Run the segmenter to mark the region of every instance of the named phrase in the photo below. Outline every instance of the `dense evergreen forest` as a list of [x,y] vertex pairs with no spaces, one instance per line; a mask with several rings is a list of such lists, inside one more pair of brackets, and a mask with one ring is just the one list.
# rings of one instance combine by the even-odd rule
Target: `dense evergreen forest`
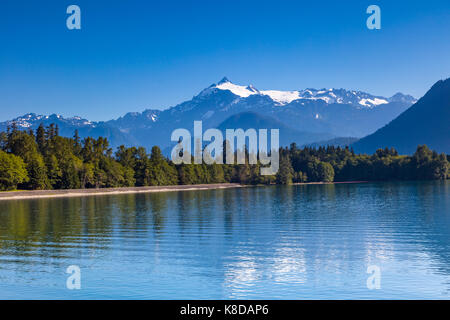
[[252,165],[186,164],[176,165],[164,157],[159,147],[154,146],[149,155],[143,147],[120,147],[114,152],[109,146],[107,139],[101,137],[97,139],[90,138],[80,139],[77,132],[70,138],[59,136],[58,127],[53,124],[45,128],[42,124],[36,131],[22,131],[13,126],[0,134],[0,190],[26,189],[31,190],[145,186],[234,182],[245,184],[288,184],[300,182],[364,181],[387,180],[412,180],[449,179],[449,156],[430,151],[426,145],[418,146],[416,152],[411,156],[398,155],[395,149],[381,149],[372,155],[357,155],[349,148],[334,147],[298,148],[294,143],[288,148],[280,148],[280,169],[275,176],[260,176],[260,165]]

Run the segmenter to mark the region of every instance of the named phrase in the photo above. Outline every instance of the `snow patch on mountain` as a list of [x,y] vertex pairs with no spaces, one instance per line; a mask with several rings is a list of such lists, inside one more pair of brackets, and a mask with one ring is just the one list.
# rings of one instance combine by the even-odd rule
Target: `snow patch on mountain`
[[260,93],[268,96],[274,101],[281,105],[284,105],[292,102],[292,101],[300,99],[301,97],[298,91],[287,91],[269,90],[265,90]]
[[387,104],[393,100],[405,102],[409,100],[413,103],[415,102],[413,97],[400,94],[397,94],[393,97],[388,99],[383,97],[375,96],[359,91],[350,91],[343,89],[321,89],[319,90],[311,88],[295,91],[267,90],[259,90],[251,85],[247,86],[239,85],[233,83],[225,77],[217,85],[213,85],[209,88],[201,92],[200,96],[206,96],[218,90],[227,90],[243,99],[253,95],[262,95],[267,96],[279,106],[283,106],[297,100],[312,100],[314,101],[321,100],[328,104],[349,104],[354,105],[360,108],[363,107],[372,108],[383,104]]
[[4,126],[11,126],[15,125],[20,129],[26,129],[34,127],[42,122],[46,122],[53,121],[56,123],[60,123],[76,127],[96,127],[96,123],[90,121],[82,118],[78,116],[71,117],[69,118],[65,118],[61,115],[53,114],[49,116],[47,115],[38,115],[33,113],[29,113],[20,117],[1,123]]
[[382,104],[386,104],[389,102],[385,99],[374,98],[372,99],[362,99],[359,101],[359,105],[360,104],[367,107],[376,106]]
[[232,92],[234,94],[245,98],[251,95],[260,93],[249,86],[244,86],[236,85],[230,82],[223,82],[225,83],[218,84],[215,88],[222,90],[228,90]]

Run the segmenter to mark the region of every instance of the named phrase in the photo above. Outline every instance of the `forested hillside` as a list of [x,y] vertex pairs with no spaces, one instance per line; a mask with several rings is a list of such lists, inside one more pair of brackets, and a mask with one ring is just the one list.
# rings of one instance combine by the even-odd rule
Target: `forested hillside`
[[351,149],[331,146],[316,149],[307,147],[300,149],[294,144],[287,148],[280,148],[280,169],[275,176],[260,176],[260,164],[252,165],[186,164],[176,165],[163,156],[159,147],[154,146],[149,154],[144,147],[119,147],[115,151],[111,149],[106,138],[86,138],[81,141],[76,131],[73,138],[61,137],[55,125],[41,126],[35,131],[22,131],[13,126],[5,132],[0,133],[0,190],[26,189],[31,190],[117,187],[236,182],[246,184],[290,184],[296,182],[322,182],[364,180],[406,180],[429,179],[447,179],[449,168],[448,156],[431,151],[425,146],[419,146],[413,156],[401,156],[393,149],[381,149],[372,155],[357,155]]
[[441,152],[450,153],[450,77],[449,79],[438,81],[419,101],[388,124],[378,130],[374,133],[359,140],[352,146],[359,152],[373,152],[379,148],[387,146],[396,148],[399,152],[406,153],[413,153],[418,144],[426,144],[435,150]]

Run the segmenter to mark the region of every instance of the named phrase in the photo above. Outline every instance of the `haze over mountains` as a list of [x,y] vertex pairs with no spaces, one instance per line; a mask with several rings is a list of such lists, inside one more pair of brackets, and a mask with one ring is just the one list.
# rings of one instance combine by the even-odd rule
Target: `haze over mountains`
[[202,120],[204,129],[221,127],[228,125],[257,128],[264,124],[264,128],[278,126],[280,130],[280,143],[284,145],[294,142],[300,145],[344,137],[363,137],[374,132],[379,128],[385,125],[410,107],[416,100],[411,96],[398,93],[391,97],[375,96],[365,92],[340,89],[307,89],[290,91],[268,90],[259,90],[251,85],[243,86],[235,84],[225,78],[203,90],[190,100],[165,110],[149,110],[127,113],[121,118],[104,122],[92,122],[78,117],[66,118],[56,115],[45,116],[33,114],[28,114],[0,124],[0,130],[4,130],[14,122],[20,129],[37,128],[40,123],[48,124],[54,123],[59,126],[61,135],[72,136],[76,128],[81,137],[91,136],[95,137],[102,136],[107,137],[114,148],[122,144],[143,146],[147,148],[157,145],[164,149],[172,145],[170,137],[173,130],[179,128],[193,129],[193,121]]
[[281,146],[288,146],[290,143],[298,141],[322,141],[325,139],[330,139],[331,135],[327,133],[323,133],[305,132],[297,130],[287,126],[283,123],[266,116],[264,116],[254,112],[242,112],[232,116],[227,119],[218,126],[218,129],[225,133],[227,128],[241,128],[245,130],[252,128],[278,129],[280,133],[280,140],[279,142]]

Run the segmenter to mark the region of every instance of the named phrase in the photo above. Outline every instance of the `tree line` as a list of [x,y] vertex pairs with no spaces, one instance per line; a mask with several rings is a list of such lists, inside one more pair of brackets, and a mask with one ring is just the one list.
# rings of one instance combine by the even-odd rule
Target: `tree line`
[[13,124],[7,131],[0,133],[0,190],[14,190],[18,189],[37,190],[119,187],[203,184],[232,182],[246,184],[289,184],[301,182],[366,181],[401,180],[424,180],[449,179],[449,156],[432,151],[425,145],[418,146],[417,151],[411,156],[399,155],[395,149],[379,149],[373,155],[357,154],[351,149],[331,146],[315,148],[305,147],[300,149],[294,144],[280,149],[280,164],[278,173],[273,176],[260,176],[260,164],[184,164],[176,165],[163,155],[159,147],[154,146],[149,154],[144,147],[129,147],[121,146],[114,152],[106,138],[100,137],[96,139],[89,137],[80,140],[77,130],[72,138],[59,136],[58,127],[52,124],[46,128],[42,124],[35,130],[21,131]]

